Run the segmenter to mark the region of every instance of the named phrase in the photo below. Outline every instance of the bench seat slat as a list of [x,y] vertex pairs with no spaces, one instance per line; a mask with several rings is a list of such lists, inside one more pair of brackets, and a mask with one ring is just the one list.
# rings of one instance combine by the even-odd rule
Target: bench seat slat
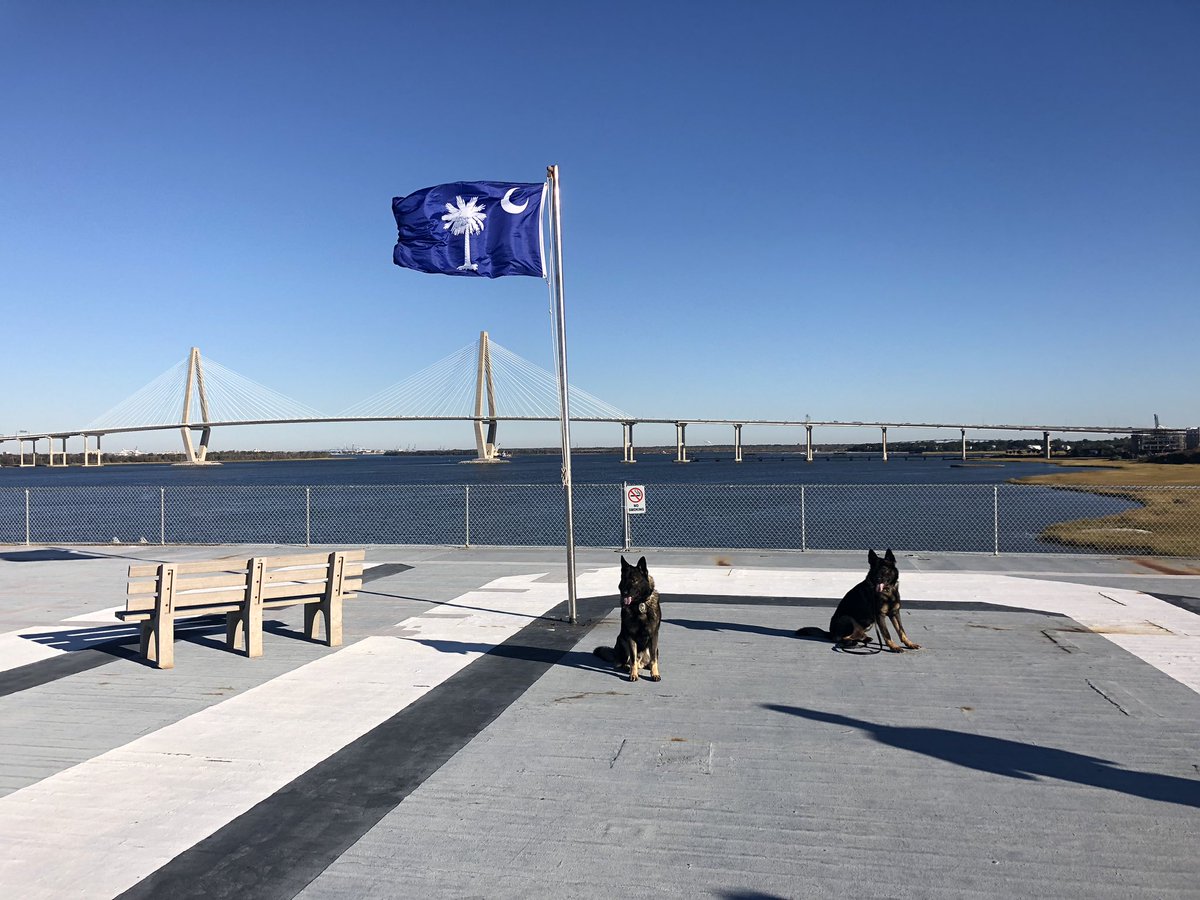
[[[182,611],[177,610],[176,616],[195,616],[236,612],[241,609],[241,603],[226,601],[192,605]],[[154,614],[154,607],[144,609],[129,609],[116,611],[115,615],[123,620],[135,620],[152,618]]]

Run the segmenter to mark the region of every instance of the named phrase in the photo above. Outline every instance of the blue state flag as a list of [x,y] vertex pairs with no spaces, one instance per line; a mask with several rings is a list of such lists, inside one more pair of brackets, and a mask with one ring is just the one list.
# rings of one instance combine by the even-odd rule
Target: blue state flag
[[402,197],[393,197],[392,206],[398,230],[392,261],[397,265],[429,273],[496,278],[508,275],[545,276],[542,251],[541,216],[544,185],[506,182],[456,182],[423,189]]

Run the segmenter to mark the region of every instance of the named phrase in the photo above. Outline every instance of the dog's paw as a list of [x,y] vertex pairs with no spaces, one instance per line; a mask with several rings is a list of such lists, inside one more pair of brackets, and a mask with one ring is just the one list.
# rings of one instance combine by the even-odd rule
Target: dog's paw
[[915,644],[910,642],[905,645],[908,649],[917,650],[921,649],[920,645]]
[[662,678],[661,674],[650,675],[650,679],[654,682],[661,682]]

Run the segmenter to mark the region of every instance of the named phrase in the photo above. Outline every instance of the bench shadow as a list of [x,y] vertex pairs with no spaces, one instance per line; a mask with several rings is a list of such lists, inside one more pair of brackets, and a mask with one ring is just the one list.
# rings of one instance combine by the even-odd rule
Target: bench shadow
[[[225,618],[223,613],[218,616],[202,617],[209,621],[202,627],[192,627],[182,630],[176,624],[176,639],[218,650],[234,655],[243,657],[247,654],[244,648],[240,649],[228,647],[225,637]],[[300,631],[292,629],[284,622],[277,620],[263,620],[263,632],[293,638],[309,643],[321,644],[321,641],[311,641]]]
[[[153,667],[155,665],[140,655],[140,626],[135,624],[116,624],[40,632],[21,633],[19,637],[68,653],[92,650]],[[244,651],[229,648],[225,642],[225,620],[223,615],[194,617],[176,622],[175,639],[244,656]],[[276,620],[268,620],[263,623],[264,631],[318,644],[322,641],[309,641],[302,631],[289,628],[286,623]]]
[[33,633],[20,633],[19,637],[63,652],[75,652],[91,649],[100,649],[105,645],[113,643],[138,643],[140,630],[138,625],[115,624]]
[[1124,769],[1111,761],[1078,753],[1021,742],[937,728],[883,725],[847,716],[781,704],[762,704],[769,710],[828,724],[856,728],[883,744],[945,761],[962,767],[1028,781],[1050,778],[1104,789],[1150,800],[1200,808],[1200,781],[1169,775]]

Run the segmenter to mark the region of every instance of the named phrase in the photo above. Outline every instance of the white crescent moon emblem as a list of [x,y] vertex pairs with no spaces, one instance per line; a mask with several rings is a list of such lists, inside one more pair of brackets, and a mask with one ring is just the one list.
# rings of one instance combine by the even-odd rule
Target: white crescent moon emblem
[[518,206],[512,203],[510,199],[516,188],[510,188],[501,199],[501,206],[504,211],[511,214],[517,214],[525,211],[528,205],[528,199],[522,205]]

